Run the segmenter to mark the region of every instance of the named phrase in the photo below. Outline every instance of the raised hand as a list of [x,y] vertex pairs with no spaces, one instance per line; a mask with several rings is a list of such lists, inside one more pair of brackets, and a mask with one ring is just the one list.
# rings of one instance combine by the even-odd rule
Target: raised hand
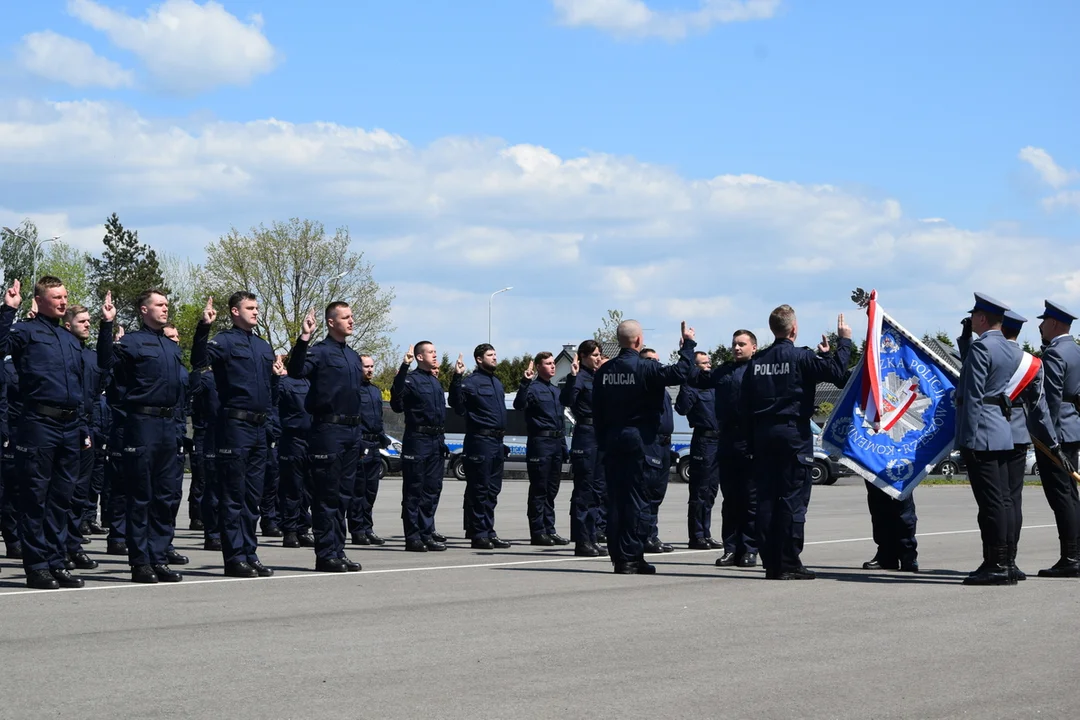
[[455,374],[460,375],[465,373],[466,367],[463,357],[463,354],[458,353],[460,354],[455,364],[454,370]]
[[576,357],[572,362],[571,369],[571,375],[576,376],[580,368],[579,362]]
[[302,322],[302,330],[301,339],[308,341],[316,327],[316,320],[314,308],[310,308]]
[[202,322],[206,324],[211,324],[216,320],[217,314],[213,304],[213,297],[208,297],[207,301],[202,314]]
[[824,354],[828,354],[831,348],[826,334],[822,334],[822,342],[818,344],[817,349],[818,352]]
[[125,331],[123,325],[117,325],[115,332],[115,340],[119,340],[124,337]]
[[534,361],[530,360],[529,364],[524,373],[524,378],[531,381],[536,377],[536,373],[534,367]]
[[681,338],[683,341],[688,340],[695,340],[695,332],[693,327],[688,326],[684,320],[681,324]]
[[21,289],[21,285],[20,280],[16,279],[13,283],[11,287],[6,290],[4,297],[4,304],[12,308],[17,309],[21,306],[22,299],[20,291]]
[[272,369],[275,374],[279,376],[285,376],[287,372],[284,362],[284,356],[275,356],[275,358]]
[[840,313],[838,317],[837,326],[837,333],[839,338],[843,338],[852,339],[852,331],[849,325],[846,324],[843,313]]
[[111,290],[106,292],[102,309],[102,313],[103,319],[107,322],[111,322],[115,319],[117,312],[112,299]]
[[404,356],[403,361],[404,364],[409,365],[414,361],[414,346],[410,345]]

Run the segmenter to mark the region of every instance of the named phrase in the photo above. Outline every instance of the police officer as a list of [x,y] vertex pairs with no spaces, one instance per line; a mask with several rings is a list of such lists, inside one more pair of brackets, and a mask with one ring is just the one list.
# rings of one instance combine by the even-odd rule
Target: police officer
[[463,357],[459,355],[449,390],[449,405],[456,413],[465,418],[466,428],[462,453],[469,501],[465,505],[467,527],[472,530],[471,546],[475,549],[487,550],[509,548],[512,544],[499,538],[494,528],[494,513],[502,486],[505,455],[503,441],[506,422],[505,392],[502,383],[494,374],[498,361],[495,349],[485,342],[474,349],[475,370],[466,377]]
[[256,531],[266,469],[270,412],[275,402],[279,378],[273,373],[274,354],[268,342],[253,333],[258,322],[258,302],[254,294],[242,290],[229,297],[228,306],[232,327],[209,340],[210,327],[217,317],[212,298],[208,299],[194,337],[191,358],[194,367],[211,366],[220,403],[216,441],[221,537],[225,576],[245,578],[272,576],[274,571],[262,564],[257,555],[258,541]]
[[185,372],[178,345],[163,334],[168,320],[168,299],[162,290],[149,289],[140,293],[135,304],[143,324],[139,330],[127,334],[113,346],[113,377],[120,405],[126,412],[123,453],[127,497],[126,540],[132,581],[138,583],[179,582],[183,576],[170,568],[168,554],[174,533],[174,511],[182,485],[182,478],[178,472],[177,455],[182,445],[177,416],[184,399]]
[[1015,449],[1011,425],[1011,408],[1006,385],[1021,362],[1023,351],[1014,343],[1008,342],[1001,331],[1003,316],[1008,307],[986,295],[975,293],[975,304],[971,312],[971,328],[979,337],[972,342],[964,358],[956,393],[957,415],[956,445],[960,449],[966,463],[972,491],[979,508],[978,519],[983,547],[983,563],[963,581],[965,585],[1007,585],[1016,583],[1017,579],[1009,570],[1010,525],[1013,515],[1012,500],[1009,487],[1008,462]]
[[665,386],[683,383],[693,367],[694,331],[683,323],[679,363],[667,366],[640,358],[639,351],[644,347],[641,325],[636,320],[625,320],[616,328],[620,354],[597,369],[594,379],[593,404],[594,419],[600,450],[603,454],[608,485],[608,547],[615,572],[621,574],[654,574],[656,567],[644,561],[644,546],[651,533],[651,504],[668,478],[660,476],[668,450],[659,443],[660,427],[665,405],[671,407]]
[[757,565],[758,541],[756,525],[757,503],[752,461],[748,448],[747,432],[741,416],[741,390],[746,370],[757,349],[756,336],[751,330],[739,329],[732,334],[732,360],[715,369],[712,374],[716,395],[716,407],[720,437],[717,460],[720,490],[723,494],[721,510],[721,531],[724,553],[715,562],[717,567],[735,566],[747,568]]
[[3,437],[2,472],[4,488],[0,493],[0,530],[3,534],[5,545],[5,557],[12,559],[22,559],[22,546],[19,536],[18,494],[19,490],[17,470],[15,462],[15,438],[22,413],[22,398],[19,390],[18,377],[13,361],[9,355],[4,361],[3,376],[4,374],[5,426]]
[[1054,433],[1054,441],[1061,446],[1054,449],[1058,464],[1039,453],[1038,462],[1043,491],[1054,514],[1059,536],[1061,557],[1052,567],[1039,571],[1039,577],[1080,577],[1080,499],[1071,472],[1076,468],[1080,449],[1080,350],[1071,334],[1071,325],[1076,316],[1056,302],[1046,300],[1039,327],[1044,349],[1042,355],[1045,396]]
[[[127,493],[124,467],[123,442],[127,413],[120,405],[118,390],[111,370],[107,375],[105,395],[109,418],[107,447],[102,498],[103,518],[107,531],[107,554],[127,557],[128,551],[126,540],[127,528]],[[114,343],[119,341],[125,334],[122,325],[115,328]]]
[[384,431],[382,414],[383,410],[382,390],[371,382],[374,375],[374,357],[361,354],[362,373],[359,390],[360,399],[361,439],[361,450],[348,520],[353,544],[382,546],[386,542],[373,531],[373,505],[376,500],[383,468],[380,449],[389,446],[391,441]]
[[[278,447],[281,434],[281,425],[277,402],[271,409],[268,427],[268,442],[266,472],[264,480],[263,496],[260,502],[260,529],[263,537],[282,537],[280,499],[280,473]],[[276,355],[273,370],[280,386],[281,380],[287,373],[283,363],[284,356]]]
[[575,545],[575,555],[586,557],[607,556],[607,549],[599,541],[598,523],[603,483],[603,464],[599,453],[593,415],[593,394],[595,373],[602,363],[602,354],[598,342],[590,339],[580,343],[569,373],[565,379],[560,394],[560,403],[574,414],[575,423],[570,452],[570,459],[573,476],[573,487],[570,512],[571,540]]
[[83,551],[82,545],[89,542],[89,526],[87,518],[90,512],[96,509],[96,501],[91,505],[91,486],[96,448],[94,439],[100,437],[100,415],[94,412],[101,394],[103,373],[98,366],[96,352],[86,347],[91,331],[91,321],[89,311],[82,305],[69,305],[63,319],[63,326],[78,339],[83,357],[84,419],[90,434],[90,442],[80,450],[77,481],[72,496],[70,518],[66,537],[67,569],[95,569],[99,565]]
[[[438,378],[438,356],[434,345],[429,341],[422,341],[411,347],[405,355],[391,388],[391,410],[404,414],[404,431],[402,453],[402,515],[407,552],[446,551],[446,545],[435,537],[434,515],[441,492],[444,466],[444,431],[446,407],[444,394]],[[414,357],[417,363],[416,370],[409,370]]]
[[[711,549],[722,548],[723,544],[714,540],[711,535],[711,522],[712,508],[719,489],[719,470],[717,458],[719,435],[715,388],[699,389],[685,383],[680,389],[675,405],[675,411],[686,417],[693,432],[690,449],[689,474],[688,529],[689,549]],[[698,351],[695,355],[696,373],[707,376],[711,374],[711,357],[706,353]]]
[[286,375],[280,379],[279,395],[277,405],[282,428],[281,440],[278,444],[282,509],[283,548],[315,547],[314,538],[311,534],[310,496],[311,482],[308,461],[308,438],[311,427],[311,417],[305,407],[310,386],[308,378],[293,378]]
[[[11,354],[18,373],[24,403],[22,419],[16,433],[16,464],[20,478],[19,517],[24,566],[29,587],[39,589],[83,587],[83,580],[72,575],[65,565],[65,535],[68,528],[71,498],[78,475],[79,453],[91,441],[84,415],[84,359],[78,339],[59,325],[67,307],[67,292],[59,278],[44,275],[35,285],[34,293],[38,311],[33,320],[11,326],[22,299],[18,280],[6,291],[0,315],[0,354]],[[104,305],[98,352],[98,364],[107,368],[112,320],[116,313],[108,293]]]
[[202,521],[205,551],[222,552],[220,525],[220,484],[218,480],[218,460],[216,450],[217,437],[216,430],[219,422],[220,404],[213,369],[208,366],[197,369],[193,374],[192,420],[194,436],[193,466],[197,463],[202,469],[203,482],[199,506],[199,516]]
[[[179,373],[181,384],[181,400],[174,415],[179,442],[176,449],[176,478],[169,501],[172,519],[170,540],[166,552],[169,564],[182,565],[189,563],[189,558],[178,553],[173,546],[176,522],[183,497],[183,483],[185,467],[185,453],[190,440],[186,437],[187,423],[192,394],[190,375],[181,362]],[[180,346],[180,339],[178,328],[172,322],[167,322],[162,329],[163,336]]]
[[[674,552],[673,546],[660,540],[658,536],[658,524],[659,510],[668,489],[672,458],[671,445],[674,423],[673,405],[669,394],[665,393],[657,439],[660,446],[664,451],[660,456],[662,464],[657,473],[657,481],[650,505],[650,520],[651,532],[645,546],[645,553],[657,554]],[[642,359],[659,362],[659,354],[653,348],[644,348],[638,353]]]
[[309,311],[303,321],[301,334],[290,354],[288,373],[292,378],[307,378],[311,385],[304,405],[312,419],[308,442],[312,495],[312,523],[315,542],[316,570],[322,572],[357,572],[362,565],[349,559],[344,553],[347,506],[353,495],[361,446],[361,410],[360,385],[363,372],[359,355],[346,343],[354,327],[352,311],[347,302],[335,301],[327,306],[324,314],[328,337],[309,348],[310,338],[316,327],[314,310]]
[[514,409],[524,411],[528,434],[527,449],[527,467],[529,479],[527,514],[532,545],[543,546],[567,545],[570,541],[558,535],[555,529],[555,516],[554,505],[561,480],[562,466],[567,454],[565,439],[565,421],[558,389],[550,383],[556,371],[554,356],[546,351],[537,354],[526,369],[513,403]]
[[803,565],[799,557],[803,546],[805,515],[812,486],[810,472],[813,465],[813,438],[809,424],[815,405],[815,389],[818,383],[828,381],[840,386],[844,380],[851,351],[851,331],[840,314],[837,327],[839,342],[835,353],[831,355],[828,341],[824,334],[817,355],[810,349],[794,347],[799,325],[794,311],[789,305],[781,305],[770,314],[769,325],[775,337],[774,344],[753,356],[745,371],[740,397],[742,416],[749,432],[748,447],[752,455],[758,504],[757,523],[761,555],[768,579],[795,580],[813,579],[815,575]]

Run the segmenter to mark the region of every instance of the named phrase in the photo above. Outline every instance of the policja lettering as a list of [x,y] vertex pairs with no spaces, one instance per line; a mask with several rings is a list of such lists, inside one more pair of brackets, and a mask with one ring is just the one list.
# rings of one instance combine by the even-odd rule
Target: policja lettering
[[754,376],[763,375],[785,375],[790,373],[790,363],[784,362],[782,363],[766,363],[753,366]]
[[602,385],[635,385],[636,383],[635,375],[631,373],[613,373],[602,376]]

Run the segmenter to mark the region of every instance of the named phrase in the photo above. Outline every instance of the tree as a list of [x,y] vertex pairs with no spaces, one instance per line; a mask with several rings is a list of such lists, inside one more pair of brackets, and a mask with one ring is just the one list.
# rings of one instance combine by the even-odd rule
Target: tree
[[444,392],[448,391],[454,372],[454,364],[452,364],[448,353],[444,352],[441,358],[439,368],[439,380]]
[[[865,350],[865,341],[860,345],[852,343],[852,349],[847,366],[848,370],[860,364],[862,356]],[[828,333],[828,340],[830,348],[830,352],[834,352],[838,346],[839,342],[839,336],[835,331]],[[764,349],[760,347],[759,352]]]
[[1040,349],[1033,346],[1029,342],[1025,340],[1021,348],[1026,352],[1036,357],[1041,357],[1042,353]]
[[90,282],[96,304],[100,304],[106,292],[111,290],[117,312],[116,323],[120,325],[134,325],[138,319],[138,309],[133,306],[139,294],[150,288],[157,288],[168,294],[169,289],[164,280],[156,253],[150,246],[139,242],[137,231],[125,229],[114,212],[105,223],[106,232],[103,241],[105,248],[101,258],[88,257]]
[[30,219],[26,219],[12,231],[7,228],[0,230],[2,241],[0,248],[0,263],[3,269],[5,287],[11,286],[15,279],[19,279],[24,289],[21,313],[29,308],[33,293],[24,290],[32,285],[33,258],[38,236],[38,229]]
[[721,344],[708,352],[710,357],[711,363],[714,368],[722,365],[727,362],[732,361],[734,357],[730,348],[725,345]]
[[92,316],[97,312],[89,277],[88,256],[67,243],[57,242],[47,247],[47,252],[38,260],[37,271],[38,276],[51,275],[61,278],[68,293],[68,304],[78,304],[90,307]]
[[[394,295],[393,288],[382,288],[372,275],[372,265],[363,261],[363,253],[350,251],[351,239],[347,228],[339,228],[333,236],[328,236],[322,223],[294,218],[285,223],[275,222],[268,228],[261,225],[244,234],[234,229],[206,248],[207,263],[198,270],[196,286],[199,293],[212,295],[221,309],[229,296],[238,290],[247,290],[257,295],[260,305],[259,332],[275,349],[288,350],[299,334],[301,322],[308,309],[313,308],[321,319],[324,306],[335,299],[350,303],[354,319],[354,332],[349,342],[355,350],[373,355],[378,366],[396,369],[400,358],[388,335],[395,329],[390,323],[390,308]],[[314,342],[326,331],[321,322],[313,336]]]
[[523,377],[524,372],[533,356],[528,354],[524,354],[518,357],[500,360],[497,364],[494,374],[502,383],[505,391],[508,395],[516,393]]
[[600,343],[613,343],[617,342],[617,327],[624,320],[624,315],[622,311],[617,309],[608,309],[607,316],[602,321],[602,325],[594,333],[593,339]]

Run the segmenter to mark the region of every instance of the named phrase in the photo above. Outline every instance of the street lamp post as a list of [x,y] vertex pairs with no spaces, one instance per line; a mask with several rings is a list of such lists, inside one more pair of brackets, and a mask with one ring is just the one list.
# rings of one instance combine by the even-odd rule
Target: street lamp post
[[492,293],[489,299],[488,336],[488,344],[491,344],[491,325],[492,303],[493,299],[496,295],[513,289],[511,285]]
[[40,249],[45,243],[57,241],[62,236],[56,235],[39,241],[31,239],[24,235],[22,235],[5,226],[2,229],[9,234],[22,239],[30,244],[31,248],[31,272],[30,279],[31,283],[36,283],[36,266],[37,256]]

